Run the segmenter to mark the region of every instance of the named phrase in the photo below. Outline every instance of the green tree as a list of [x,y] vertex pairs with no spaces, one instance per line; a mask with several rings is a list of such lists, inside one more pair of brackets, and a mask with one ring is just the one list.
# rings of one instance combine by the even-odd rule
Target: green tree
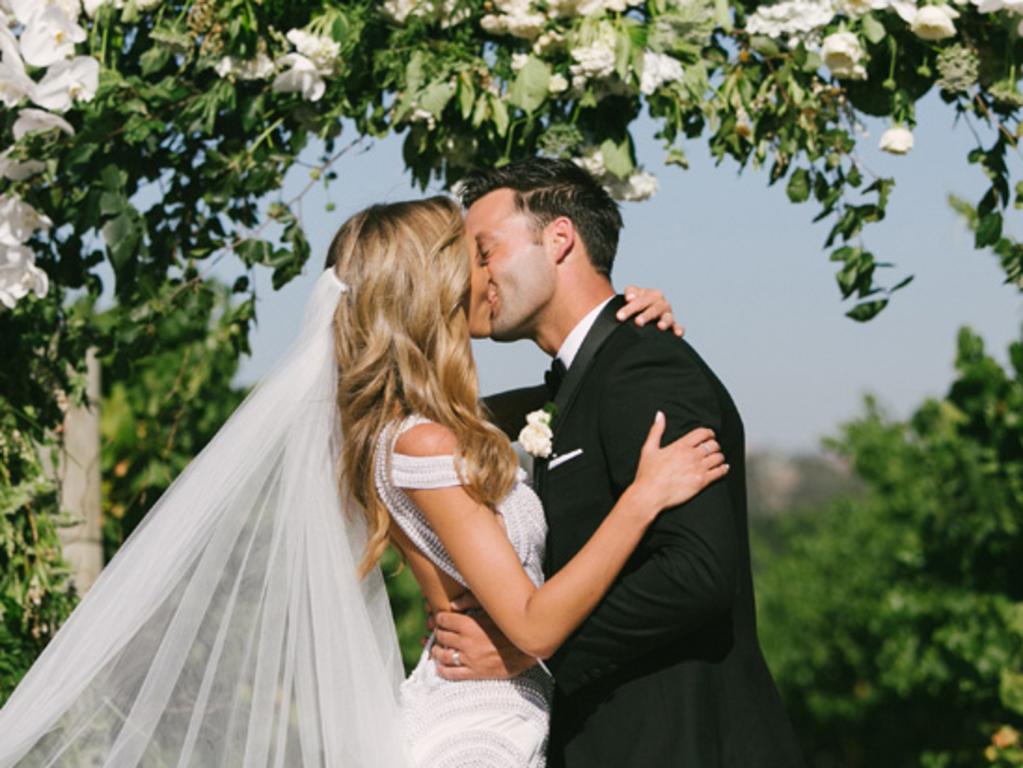
[[806,748],[816,765],[866,766],[976,766],[985,759],[1005,765],[1023,765],[1017,729],[1023,719],[1023,343],[1012,344],[1008,372],[986,353],[981,340],[966,328],[960,333],[955,380],[945,398],[924,403],[906,423],[889,420],[871,400],[864,417],[847,425],[831,447],[850,461],[867,488],[863,496],[781,522],[786,546],[780,551],[759,547],[759,614],[762,641]]

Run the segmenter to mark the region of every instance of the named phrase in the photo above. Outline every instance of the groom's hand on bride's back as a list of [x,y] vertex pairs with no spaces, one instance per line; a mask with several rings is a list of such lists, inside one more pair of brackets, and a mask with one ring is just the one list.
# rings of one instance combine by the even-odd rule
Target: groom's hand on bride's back
[[662,292],[656,289],[648,289],[630,285],[625,288],[624,293],[626,302],[616,314],[617,321],[625,321],[631,318],[638,325],[642,326],[656,319],[658,328],[662,330],[670,330],[677,336],[681,338],[685,333],[685,328],[674,319],[672,308],[670,303]]
[[437,635],[430,653],[442,678],[455,681],[487,679],[505,679],[516,676],[538,663],[535,659],[523,653],[506,638],[489,617],[480,608],[479,604],[472,595],[466,594],[451,602],[452,611],[438,611],[431,616],[431,624]]

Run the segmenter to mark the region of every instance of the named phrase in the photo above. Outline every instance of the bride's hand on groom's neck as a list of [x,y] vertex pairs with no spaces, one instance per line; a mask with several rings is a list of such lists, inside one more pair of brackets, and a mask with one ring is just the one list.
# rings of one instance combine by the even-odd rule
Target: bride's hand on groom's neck
[[674,319],[672,308],[670,303],[661,291],[654,289],[648,289],[630,285],[625,288],[624,293],[626,304],[617,312],[616,317],[619,321],[625,321],[631,318],[637,325],[642,326],[656,319],[658,328],[662,330],[670,330],[677,336],[681,338],[685,333],[685,328]]

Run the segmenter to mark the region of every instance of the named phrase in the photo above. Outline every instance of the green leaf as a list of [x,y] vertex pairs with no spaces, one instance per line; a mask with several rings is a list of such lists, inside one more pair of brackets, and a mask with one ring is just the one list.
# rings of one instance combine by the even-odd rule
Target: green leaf
[[248,239],[238,244],[235,248],[237,255],[244,261],[247,266],[252,266],[256,264],[269,264],[273,257],[274,249],[271,243],[262,240]]
[[461,114],[463,120],[469,119],[473,112],[476,100],[475,89],[471,78],[468,74],[463,72],[459,77],[458,90],[459,103]]
[[886,31],[883,25],[871,12],[862,17],[863,31],[868,40],[875,45],[881,42],[886,37]]
[[503,100],[498,96],[494,94],[488,94],[488,100],[492,114],[492,119],[499,136],[506,136],[509,124],[509,117],[507,107]]
[[160,45],[156,45],[151,47],[142,54],[140,58],[141,71],[143,76],[147,77],[160,70],[166,65],[170,58],[171,52],[167,47]]
[[619,29],[616,40],[615,53],[615,70],[619,77],[624,81],[628,81],[629,72],[632,53],[632,41],[627,31],[623,29]]
[[687,156],[683,149],[679,147],[672,147],[668,152],[665,158],[664,163],[669,164],[676,165],[684,169],[690,169],[689,161]]
[[796,203],[800,203],[804,202],[809,198],[810,190],[810,178],[806,169],[798,168],[792,174],[786,187],[787,194],[791,202]]
[[420,107],[439,119],[446,106],[454,95],[457,86],[446,80],[432,82],[421,94],[418,99]]
[[982,248],[997,243],[1001,236],[1003,222],[1001,213],[996,212],[991,212],[981,217],[978,223],[975,234],[975,248]]
[[888,300],[879,300],[875,301],[861,303],[845,314],[858,322],[865,322],[870,320],[883,310],[888,303]]
[[781,55],[781,49],[777,43],[771,38],[763,35],[753,35],[750,39],[750,45],[753,50],[762,55],[768,57],[775,57]]
[[634,167],[631,156],[627,137],[620,145],[611,139],[605,140],[600,147],[605,166],[608,171],[620,179],[625,179],[632,171]]
[[544,62],[533,56],[529,56],[524,64],[518,72],[508,91],[508,98],[510,103],[523,109],[527,114],[531,114],[543,104],[547,97],[551,73],[550,66]]
[[140,221],[133,209],[129,209],[107,222],[102,229],[102,234],[107,244],[112,263],[115,273],[119,274],[126,270],[135,255],[142,236]]

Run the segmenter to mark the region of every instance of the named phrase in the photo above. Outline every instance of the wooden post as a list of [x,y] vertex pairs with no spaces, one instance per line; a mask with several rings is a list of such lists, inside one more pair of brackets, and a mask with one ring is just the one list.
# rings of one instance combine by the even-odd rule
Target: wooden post
[[72,527],[60,529],[64,558],[74,567],[74,581],[79,595],[83,595],[95,581],[103,566],[101,522],[100,424],[99,420],[100,368],[93,349],[87,355],[87,392],[92,408],[71,407],[65,415],[63,449],[60,455],[58,477],[61,493],[61,508],[85,520]]

